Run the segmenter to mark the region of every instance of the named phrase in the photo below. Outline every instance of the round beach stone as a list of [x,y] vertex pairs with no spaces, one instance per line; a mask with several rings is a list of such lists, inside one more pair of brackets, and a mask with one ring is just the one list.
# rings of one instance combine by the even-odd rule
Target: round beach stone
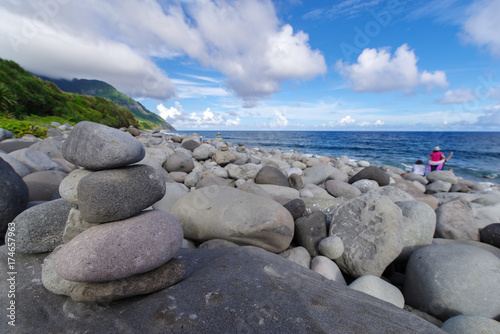
[[208,159],[212,157],[212,155],[216,152],[216,148],[209,144],[204,143],[200,145],[194,149],[192,154],[193,158],[199,161],[203,161]]
[[352,183],[352,187],[353,186],[359,189],[361,193],[365,193],[373,189],[379,188],[379,186],[377,182],[373,180],[363,179]]
[[45,171],[51,170],[64,171],[62,167],[53,161],[47,154],[37,150],[30,148],[26,148],[18,150],[8,153],[28,168],[30,172]]
[[16,227],[16,250],[20,253],[40,253],[52,251],[63,242],[63,235],[65,227],[72,205],[61,198],[60,199],[42,203],[32,207],[24,211],[16,217],[13,221]]
[[138,140],[129,134],[107,126],[87,121],[82,121],[75,125],[70,134],[64,143],[62,150],[63,155],[65,159],[77,165],[93,170],[99,170],[120,167],[135,163],[143,159],[145,155],[145,148]]
[[310,269],[313,271],[321,275],[330,280],[332,280],[343,285],[347,285],[341,271],[335,263],[331,260],[324,256],[316,256],[311,260]]
[[431,181],[429,182],[441,181],[452,184],[454,184],[458,183],[458,179],[452,171],[444,170],[438,170],[430,172],[426,176],[427,180]]
[[183,233],[181,225],[175,217],[168,213],[160,210],[150,210],[125,220],[106,224],[101,224],[90,228],[78,235],[60,249],[55,260],[55,270],[59,276],[70,281],[85,282],[102,282],[120,279],[144,273],[159,267],[168,262],[180,248],[183,238]]
[[183,172],[190,173],[194,168],[194,163],[192,157],[186,153],[181,151],[176,151],[173,155],[168,156],[166,162],[163,167],[169,172]]
[[83,169],[77,169],[68,174],[61,182],[59,186],[59,193],[62,198],[72,204],[78,205],[77,188],[78,184],[82,178],[94,172],[89,170]]
[[101,223],[124,219],[133,216],[161,199],[165,193],[165,182],[162,175],[154,168],[146,165],[133,165],[128,167],[97,171],[82,178],[77,187],[77,195],[79,208],[84,219],[90,223]]
[[261,167],[257,165],[252,163],[242,165],[230,164],[225,167],[227,171],[228,175],[228,177],[236,180],[239,179],[247,180],[250,179],[255,179],[258,174]]
[[404,294],[407,304],[430,314],[442,320],[461,314],[475,315],[490,318],[496,317],[500,312],[500,274],[500,259],[491,253],[473,246],[452,244],[426,246],[419,249],[412,254],[407,264],[404,287]]
[[299,218],[295,222],[295,233],[294,238],[298,245],[302,246],[307,249],[307,250],[311,256],[315,256],[319,255],[318,246],[321,240],[327,236],[326,216],[323,212],[318,210],[304,217]]
[[391,284],[380,278],[372,275],[366,275],[358,278],[349,285],[349,287],[355,290],[363,292],[379,299],[383,300],[396,306],[400,308],[404,308],[405,302],[403,295],[400,290]]
[[437,238],[460,239],[480,241],[480,237],[479,233],[470,204],[466,199],[457,198],[441,204],[436,210],[436,217],[437,221],[435,235]]
[[42,171],[29,174],[22,179],[28,187],[29,191],[29,201],[49,201],[55,198],[60,198],[58,192],[60,184],[63,180],[68,174],[64,172],[60,171]]
[[292,188],[300,191],[303,187],[303,183],[302,179],[300,175],[295,173],[293,173],[289,176],[288,180],[289,186]]
[[292,200],[286,199],[283,200],[284,203],[278,200],[278,202],[284,206],[292,215],[293,219],[296,220],[303,216],[305,211],[305,204],[303,200],[299,198],[297,198]]
[[390,181],[389,175],[381,169],[375,166],[370,166],[364,168],[357,173],[349,179],[348,184],[352,184],[357,181],[363,179],[368,179],[376,181],[381,187],[384,186],[389,185]]
[[300,247],[296,247],[289,249],[288,249],[278,254],[279,255],[306,268],[310,268],[311,257],[308,251],[303,247],[299,246]]
[[181,146],[188,150],[192,152],[198,147],[200,146],[200,142],[196,141],[192,139],[187,139],[182,142]]
[[343,255],[344,249],[344,244],[341,238],[337,236],[330,236],[321,240],[318,247],[320,253],[333,261]]
[[21,177],[23,177],[27,175],[32,172],[27,168],[27,167],[12,156],[4,152],[0,151],[0,158],[2,159],[12,167],[17,174]]
[[352,198],[357,197],[361,195],[361,191],[356,187],[348,183],[341,181],[333,180],[329,180],[325,182],[325,188],[328,192],[330,194],[335,197],[343,197],[348,199]]
[[481,242],[489,244],[494,246],[500,249],[500,223],[494,223],[496,224],[491,224],[487,226],[481,230],[480,235]]
[[29,195],[28,188],[22,179],[9,164],[0,158],[0,236],[3,241],[3,236],[8,227],[8,224],[18,215],[26,209],[28,202]]
[[359,277],[365,275],[372,275],[380,277],[385,269],[402,251],[404,238],[404,232],[402,222],[403,218],[400,208],[387,197],[369,192],[363,195],[340,204],[333,214],[330,229],[330,236],[339,236],[344,243],[344,254],[335,261],[343,271],[354,277]]
[[280,169],[272,166],[263,166],[259,171],[255,177],[255,182],[258,184],[270,184],[287,187],[289,186],[288,179],[283,173]]
[[493,334],[500,333],[500,323],[496,320],[484,317],[475,316],[467,315],[458,315],[448,319],[442,324],[441,329],[446,332],[452,334]]
[[237,243],[257,246],[276,253],[283,251],[289,246],[293,236],[294,224],[292,216],[283,206],[271,200],[233,188],[221,186],[210,186],[192,191],[178,200],[171,211],[181,223],[187,239],[203,242],[207,240],[219,238]]

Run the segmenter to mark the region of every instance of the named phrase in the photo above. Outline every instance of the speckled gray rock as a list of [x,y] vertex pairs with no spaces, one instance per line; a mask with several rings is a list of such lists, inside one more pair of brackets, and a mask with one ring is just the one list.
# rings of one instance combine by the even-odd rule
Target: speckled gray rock
[[78,204],[83,218],[90,223],[101,223],[124,219],[133,216],[161,199],[165,193],[165,182],[161,174],[157,172],[154,168],[146,165],[133,165],[131,166],[107,170],[97,171],[82,178],[78,184],[77,189]]
[[194,159],[198,160],[199,161],[203,161],[208,159],[212,157],[212,156],[216,151],[215,147],[209,144],[204,143],[194,149],[192,154]]
[[348,184],[352,184],[357,181],[363,179],[368,179],[376,181],[381,187],[384,186],[389,185],[390,181],[389,175],[381,169],[375,166],[370,166],[365,168],[364,168],[357,173],[349,179]]
[[202,241],[218,238],[234,242],[238,244],[248,244],[258,246],[272,252],[281,252],[289,246],[293,236],[294,222],[290,213],[280,204],[265,198],[229,187],[219,186],[210,186],[192,191],[177,201],[171,211],[181,223],[187,239]]
[[404,308],[405,301],[403,295],[399,289],[382,279],[378,277],[371,275],[366,275],[358,278],[349,285],[349,287],[355,290],[360,291],[390,303],[400,308]]
[[323,212],[318,210],[304,217],[299,218],[295,222],[295,233],[294,238],[297,244],[304,247],[309,253],[312,257],[319,255],[318,247],[321,240],[327,237],[326,216]]
[[398,260],[407,261],[412,253],[419,248],[431,244],[432,242],[436,227],[436,212],[428,205],[419,201],[408,201],[406,202],[399,202],[395,204],[401,209],[403,215],[404,241],[403,249],[401,253],[398,257]]
[[343,271],[354,277],[359,277],[365,275],[372,275],[380,277],[385,269],[401,252],[403,247],[404,233],[402,222],[403,217],[400,209],[387,197],[369,192],[363,195],[348,201],[340,205],[333,214],[329,236],[339,236],[344,243],[344,254],[335,261]]
[[154,269],[164,264],[172,258],[180,248],[183,238],[183,231],[177,219],[169,213],[159,210],[151,210],[121,221],[94,226],[78,235],[60,249],[55,259],[55,268],[58,275],[67,280],[83,282],[102,282],[126,278],[135,275],[141,274]]
[[42,268],[42,283],[45,288],[55,294],[69,296],[74,301],[80,303],[108,303],[112,301],[131,297],[139,295],[149,294],[166,288],[176,283],[182,279],[185,273],[185,266],[183,262],[177,258],[173,258],[165,264],[148,272],[123,279],[106,282],[93,283],[89,282],[77,282],[66,280],[58,275],[55,269],[55,259],[58,251],[63,246],[60,246],[45,259]]
[[93,171],[84,169],[77,169],[68,174],[61,182],[59,186],[59,193],[62,198],[72,204],[78,205],[77,188],[78,184],[82,178],[94,172]]
[[451,334],[495,334],[500,333],[500,323],[497,321],[489,318],[476,316],[464,315],[457,315],[445,321],[440,329]]
[[239,165],[233,164],[229,164],[224,168],[227,170],[228,174],[229,177],[236,180],[239,179],[245,179],[243,180],[253,179],[257,176],[261,167],[257,165],[252,163],[247,163],[249,164]]
[[68,218],[66,222],[63,234],[63,243],[67,243],[76,236],[89,228],[98,225],[96,224],[92,224],[85,221],[81,216],[80,211],[76,208],[72,208],[69,213]]
[[173,154],[167,157],[166,162],[163,167],[169,172],[183,172],[190,173],[194,168],[194,163],[192,157],[186,153],[181,151],[178,151]]
[[1,158],[0,159],[0,236],[1,240],[0,244],[3,244],[3,236],[10,222],[27,207],[29,195],[28,188],[20,176],[16,173],[12,167]]
[[227,151],[217,151],[213,153],[212,158],[218,165],[223,166],[224,166],[230,163],[234,163],[236,160],[236,158],[231,152]]
[[[107,304],[94,303],[90,304],[77,303],[66,297],[54,294],[43,287],[41,280],[41,264],[47,254],[17,255],[16,260],[18,274],[16,278],[16,327],[8,326],[6,321],[0,322],[0,329],[13,334],[36,333],[67,333],[70,329],[76,333],[108,331],[138,333],[232,333],[238,331],[244,333],[357,333],[372,334],[387,333],[426,334],[443,333],[437,327],[405,311],[370,296],[348,288],[325,278],[310,270],[293,263],[279,256],[255,247],[237,247],[212,250],[182,249],[177,254],[186,266],[185,278],[173,286],[148,295]],[[0,249],[0,291],[8,291],[7,248],[3,245]],[[7,305],[9,299],[6,293],[0,293],[0,305]]]
[[0,158],[2,159],[12,167],[17,174],[21,177],[23,177],[27,175],[32,172],[27,168],[27,167],[12,156],[4,152],[0,151]]
[[39,172],[35,172],[27,175],[22,179],[28,187],[29,191],[29,201],[49,201],[56,198],[60,198],[58,192],[60,184],[64,178],[69,174],[61,171],[41,171]]
[[390,198],[394,203],[405,201],[411,201],[416,199],[410,194],[396,187],[392,186],[384,186],[382,187],[376,188],[371,190],[366,193],[368,194],[372,194],[378,196],[386,196]]
[[372,180],[364,179],[362,179],[352,183],[352,187],[353,186],[359,189],[361,193],[365,193],[373,189],[379,188],[380,187],[376,181]]
[[476,315],[491,318],[500,314],[500,274],[500,259],[489,252],[472,246],[451,244],[452,245],[433,245],[421,248],[412,254],[407,265],[404,287],[404,294],[407,304],[426,312],[442,320],[461,314]]
[[65,171],[60,165],[56,163],[46,154],[40,151],[30,148],[26,148],[18,150],[8,153],[28,168],[32,172],[53,170],[60,171]]
[[494,223],[496,224],[491,224],[487,226],[481,230],[480,235],[481,242],[489,244],[494,246],[500,249],[500,223]]
[[143,145],[135,138],[129,134],[110,127],[86,121],[82,121],[75,125],[70,134],[64,143],[62,150],[63,155],[65,159],[77,165],[93,170],[100,170],[125,166],[139,161],[143,159],[145,155],[145,150]]
[[16,228],[16,250],[20,253],[39,253],[51,251],[63,242],[63,235],[66,222],[72,205],[62,199],[58,199],[40,204],[32,207],[24,211],[15,218],[14,221]]
[[436,218],[437,220],[435,236],[438,238],[459,239],[465,239],[478,241],[480,240],[479,231],[476,225],[472,211],[469,202],[466,200],[458,198],[442,204],[436,209]]
[[343,197],[348,199],[356,197],[361,195],[361,191],[356,187],[348,183],[341,181],[333,180],[329,180],[325,182],[325,188],[332,196],[337,197]]

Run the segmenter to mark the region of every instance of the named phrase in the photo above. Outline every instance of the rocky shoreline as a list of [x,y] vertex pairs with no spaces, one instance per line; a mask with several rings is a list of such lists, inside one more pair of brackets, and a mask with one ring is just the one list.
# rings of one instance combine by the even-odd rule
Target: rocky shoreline
[[[452,171],[435,171],[424,177],[389,166],[377,167],[366,161],[353,162],[347,157],[315,157],[297,152],[248,148],[242,143],[229,143],[221,137],[205,140],[196,134],[179,136],[131,128],[118,130],[89,122],[81,122],[74,126],[54,124],[45,140],[28,136],[17,140],[0,128],[0,233],[5,234],[6,245],[0,247],[0,291],[15,290],[14,296],[2,293],[0,303],[4,311],[14,300],[14,325],[2,320],[0,331],[19,333],[42,331],[63,332],[178,332],[237,333],[241,332],[406,333],[486,333],[500,331],[500,192],[495,185],[456,178]],[[14,271],[15,284],[8,284]]]

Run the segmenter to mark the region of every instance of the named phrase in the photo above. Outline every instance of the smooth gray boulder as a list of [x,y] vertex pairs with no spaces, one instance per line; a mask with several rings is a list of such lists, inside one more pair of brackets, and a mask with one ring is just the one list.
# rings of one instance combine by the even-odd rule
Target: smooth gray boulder
[[453,172],[454,171],[444,170],[437,170],[431,172],[426,175],[427,180],[431,182],[440,181],[446,182],[452,184],[452,185],[458,183],[458,179]]
[[354,277],[358,277],[366,275],[372,275],[380,277],[388,265],[399,256],[403,248],[404,240],[403,216],[398,206],[386,196],[379,196],[370,192],[340,204],[333,214],[330,226],[329,235],[341,238],[344,244],[344,253],[335,261],[343,271]]
[[390,181],[390,177],[386,172],[379,168],[375,166],[370,166],[364,168],[357,173],[348,180],[348,184],[352,184],[357,181],[363,179],[368,179],[376,181],[381,187],[389,185]]
[[153,209],[162,210],[170,213],[173,207],[178,200],[188,193],[188,189],[181,184],[177,183],[167,183],[165,189],[165,195],[157,202],[152,205]]
[[347,285],[347,284],[343,276],[341,271],[338,267],[335,262],[324,256],[316,256],[311,260],[310,269],[313,271],[323,276],[328,279],[336,282],[343,285]]
[[170,212],[181,222],[186,239],[202,241],[218,238],[245,245],[254,245],[276,253],[281,252],[289,246],[294,233],[294,222],[292,216],[284,207],[277,203],[253,194],[229,187],[219,186],[210,186],[192,191],[178,200]]
[[403,216],[404,241],[403,245],[403,249],[401,253],[398,257],[398,260],[403,261],[407,261],[412,253],[419,248],[431,244],[432,242],[436,227],[436,212],[428,205],[419,201],[408,201],[406,202],[399,202],[395,204],[401,209]]
[[288,187],[275,185],[267,184],[259,184],[260,187],[264,189],[267,193],[273,197],[280,197],[287,198],[292,200],[300,197],[299,192],[295,189]]
[[61,198],[58,192],[60,184],[63,180],[68,174],[64,172],[60,171],[42,171],[29,174],[22,179],[28,187],[29,191],[29,201],[49,201],[56,198]]
[[348,199],[360,196],[362,192],[356,187],[348,183],[341,181],[333,180],[329,180],[325,182],[325,188],[328,192],[330,194],[335,197],[343,197]]
[[255,183],[260,184],[269,184],[287,187],[289,187],[288,177],[278,168],[271,166],[263,166],[258,172],[255,177]]
[[12,156],[4,152],[0,151],[0,158],[2,159],[12,167],[17,174],[21,177],[23,177],[27,175],[32,172],[27,168],[27,167]]
[[373,189],[379,188],[380,187],[376,181],[372,180],[364,179],[362,179],[352,183],[352,187],[353,186],[360,190],[361,193],[365,193]]
[[90,223],[101,223],[125,219],[134,215],[158,201],[165,195],[165,182],[161,174],[152,167],[145,165],[133,165],[131,166],[107,170],[97,171],[82,178],[78,184],[77,191],[78,205],[82,215],[83,219]]
[[358,278],[352,282],[349,286],[349,288],[368,294],[372,296],[380,299],[392,304],[400,308],[404,308],[405,302],[403,295],[400,290],[391,284],[380,278],[372,275],[366,275]]
[[278,254],[279,255],[306,268],[310,268],[311,257],[309,253],[304,247],[300,246],[292,248],[291,248],[284,251]]
[[53,170],[58,171],[64,171],[63,167],[62,167],[51,159],[47,154],[37,150],[33,149],[31,147],[14,151],[8,154],[20,162],[28,168],[32,172]]
[[40,151],[48,155],[51,159],[58,158],[63,158],[62,152],[63,142],[63,141],[52,138],[47,138],[32,145],[30,148]]
[[0,244],[3,244],[3,237],[8,227],[8,224],[12,222],[14,218],[26,209],[28,202],[29,195],[28,188],[22,179],[9,164],[0,157],[0,237],[1,239]]
[[199,161],[203,161],[208,159],[212,157],[212,156],[216,151],[215,147],[209,144],[204,143],[194,149],[192,154],[193,158]]
[[195,168],[194,163],[192,157],[188,154],[184,152],[180,151],[176,151],[175,153],[167,157],[167,159],[163,167],[169,172],[184,172],[189,173]]
[[84,167],[93,170],[101,170],[120,167],[135,163],[141,160],[145,157],[145,148],[136,138],[122,131],[103,125],[87,121],[83,121],[76,124],[73,128],[70,134],[64,143],[62,150],[64,158],[75,165]]
[[343,254],[344,250],[344,244],[341,238],[334,236],[330,236],[321,240],[318,246],[319,252],[326,257],[332,260],[339,258]]
[[[228,175],[228,177],[236,180],[239,179],[247,180],[250,179],[255,179],[258,174],[261,167],[257,165],[252,163],[242,165],[230,164],[225,167],[227,171]],[[287,185],[288,187],[288,182]]]
[[446,192],[450,191],[452,185],[451,183],[439,180],[436,180],[426,186],[426,191],[424,191],[428,194],[442,193],[442,192],[446,193]]
[[13,222],[16,227],[16,251],[20,253],[39,253],[52,251],[63,242],[63,235],[67,219],[72,206],[71,204],[62,199],[58,199],[34,206],[24,211],[15,218]]
[[93,226],[72,239],[60,249],[55,259],[55,270],[60,277],[67,280],[81,282],[103,282],[121,279],[144,273],[159,267],[169,261],[180,248],[183,238],[183,233],[181,225],[173,215],[160,210],[147,210],[133,217],[121,221]]
[[442,204],[436,209],[436,218],[437,220],[435,236],[438,238],[460,239],[480,241],[479,231],[476,225],[472,210],[468,201],[458,198]]
[[495,320],[483,317],[467,315],[457,315],[445,321],[441,327],[442,330],[448,333],[453,334],[493,334],[500,333],[500,323]]
[[499,202],[488,205],[478,206],[472,208],[472,213],[473,211],[474,218],[476,225],[480,230],[491,224],[500,222],[500,202]]
[[[47,254],[21,255],[17,256],[16,299],[16,327],[9,326],[6,319],[0,323],[0,331],[14,333],[49,333],[86,332],[99,333],[103,331],[154,333],[234,333],[332,333],[396,333],[423,334],[444,333],[435,326],[406,311],[327,279],[320,275],[276,255],[254,247],[236,247],[212,250],[182,249],[176,255],[186,266],[185,278],[169,288],[138,298],[133,298],[105,304],[89,304],[77,303],[64,296],[55,295],[44,288],[41,281],[41,265]],[[0,291],[8,291],[7,247],[0,247]],[[0,295],[0,305],[5,305],[9,302],[6,292]]]
[[430,314],[444,321],[445,320],[456,315],[463,314],[482,316],[492,318],[500,315],[500,274],[500,259],[489,252],[472,246],[451,244],[452,245],[432,245],[421,248],[412,254],[407,264],[404,287],[404,294],[407,304]]

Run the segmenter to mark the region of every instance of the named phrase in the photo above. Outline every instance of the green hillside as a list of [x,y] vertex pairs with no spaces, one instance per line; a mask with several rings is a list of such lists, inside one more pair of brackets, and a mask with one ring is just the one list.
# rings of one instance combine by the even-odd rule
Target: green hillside
[[160,116],[146,109],[145,107],[128,96],[118,91],[112,86],[105,82],[97,80],[77,79],[70,80],[60,79],[54,79],[46,77],[40,77],[43,79],[52,82],[58,86],[62,91],[72,93],[95,96],[106,98],[112,101],[118,105],[126,108],[131,111],[142,126],[144,128],[150,129],[156,127],[167,130],[175,131],[175,129]]
[[142,126],[129,109],[119,106],[105,98],[63,92],[53,83],[45,81],[31,74],[14,62],[6,60],[0,58],[0,127],[16,132],[15,127],[19,127],[22,122],[31,122],[40,123],[54,121],[75,124],[80,121],[86,120],[117,128],[133,126],[138,127]]

